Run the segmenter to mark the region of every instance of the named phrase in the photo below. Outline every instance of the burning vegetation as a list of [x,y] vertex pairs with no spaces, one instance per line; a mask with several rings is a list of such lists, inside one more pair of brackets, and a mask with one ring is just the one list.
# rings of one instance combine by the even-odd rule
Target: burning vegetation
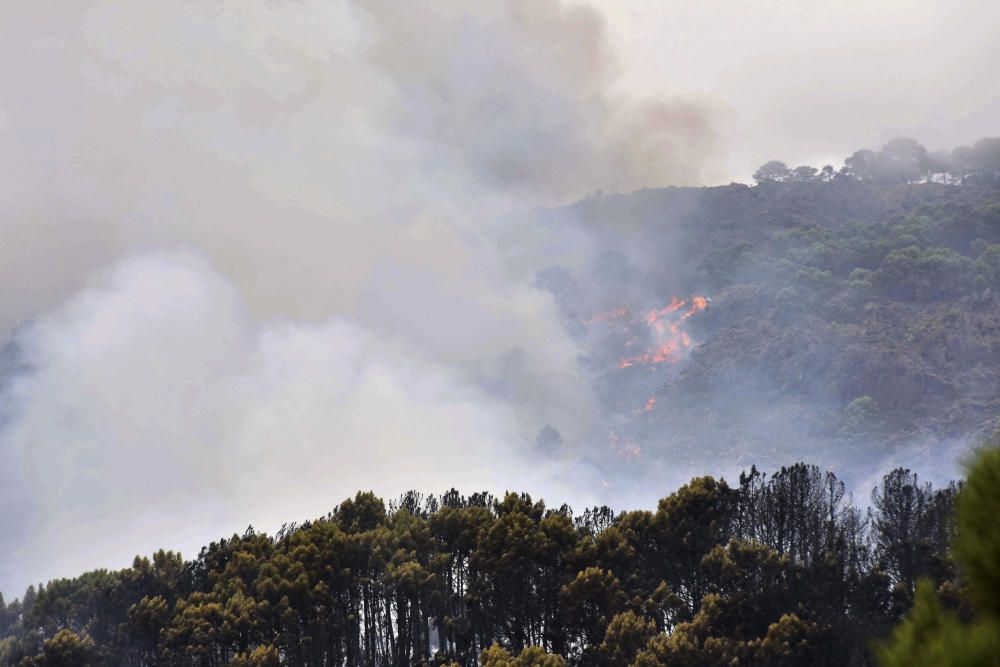
[[[628,308],[620,308],[596,315],[588,320],[588,324],[610,324],[621,323],[622,329],[627,335],[622,347],[631,347],[639,337],[639,331],[643,326],[646,330],[645,336],[652,343],[647,350],[637,355],[623,357],[618,365],[621,370],[637,365],[649,366],[665,363],[675,363],[679,361],[683,352],[691,347],[691,336],[684,328],[684,322],[697,313],[707,309],[711,298],[703,296],[693,296],[688,299],[671,298],[669,303],[664,307],[647,311],[640,317],[633,316]],[[652,403],[646,405],[650,410],[656,399],[651,399]]]

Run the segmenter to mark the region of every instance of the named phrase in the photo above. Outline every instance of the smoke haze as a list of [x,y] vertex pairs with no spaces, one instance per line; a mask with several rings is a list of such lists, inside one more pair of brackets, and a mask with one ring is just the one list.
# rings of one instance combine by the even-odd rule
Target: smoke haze
[[630,44],[620,52],[624,73],[620,89],[645,92],[665,90],[688,95],[709,93],[729,106],[723,161],[729,178],[745,182],[764,161],[777,158],[791,164],[836,165],[854,149],[864,146],[878,147],[897,136],[912,136],[931,148],[953,148],[996,133],[996,119],[1000,113],[1000,85],[990,66],[1000,60],[1000,43],[994,38],[1000,7],[988,0],[967,0],[957,3],[940,0],[822,0],[810,3],[776,0],[741,2],[692,3],[673,0],[652,3],[642,0],[598,0],[595,4],[607,15],[609,33]]
[[[162,544],[191,550],[212,536],[254,522],[266,528],[322,512],[360,487],[391,495],[413,487],[430,490],[527,488],[556,497],[595,499],[601,476],[572,451],[583,448],[593,396],[550,295],[531,284],[537,265],[509,263],[490,221],[516,208],[571,200],[599,187],[627,190],[662,182],[702,182],[715,147],[713,110],[686,99],[627,99],[611,91],[619,73],[601,14],[588,7],[549,2],[419,3],[260,2],[247,3],[16,2],[3,8],[0,173],[3,179],[0,260],[0,326],[11,332],[2,441],[5,539],[0,588],[13,595],[33,581],[127,559]],[[567,451],[549,463],[529,462],[538,432],[546,426],[557,431]]]
[[[235,0],[162,2],[13,0],[0,12],[0,328],[6,337],[0,364],[0,591],[18,596],[28,584],[98,566],[119,566],[156,547],[181,548],[189,558],[201,544],[252,523],[265,530],[323,513],[360,488],[390,497],[413,487],[427,492],[523,489],[559,502],[646,505],[693,471],[713,473],[716,462],[663,460],[643,472],[627,461],[636,446],[607,428],[607,394],[613,387],[600,371],[618,358],[599,355],[601,335],[573,324],[625,302],[652,309],[679,281],[674,272],[682,254],[666,220],[653,239],[624,221],[594,226],[567,208],[542,227],[523,213],[569,203],[598,191],[624,192],[657,186],[718,183],[745,171],[747,144],[733,134],[748,123],[736,101],[689,80],[706,68],[682,36],[666,33],[655,48],[622,40],[623,9],[549,0],[407,3],[378,0]],[[655,73],[635,64],[648,52],[661,64],[675,45],[681,56]],[[754,163],[773,158],[770,134],[752,145]],[[838,128],[846,156],[858,135]]]

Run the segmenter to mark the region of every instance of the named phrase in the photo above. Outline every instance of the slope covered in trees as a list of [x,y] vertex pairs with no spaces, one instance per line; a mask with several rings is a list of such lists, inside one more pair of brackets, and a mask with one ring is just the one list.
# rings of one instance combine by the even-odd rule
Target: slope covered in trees
[[955,571],[947,550],[953,531],[952,511],[960,486],[930,487],[905,468],[889,472],[873,492],[871,510],[859,510],[834,474],[800,463],[767,476],[752,468],[732,485],[710,477],[696,478],[659,502],[656,510],[617,513],[604,506],[576,514],[568,507],[551,508],[525,494],[425,497],[413,492],[388,505],[371,493],[359,493],[321,519],[266,535],[252,530],[209,545],[192,561],[162,551],[122,571],[97,571],[30,589],[22,599],[0,607],[0,665],[409,665],[423,663],[509,665],[718,665],[735,658],[761,665],[869,665],[869,641],[884,636],[910,605],[919,577],[954,588]]
[[[624,456],[629,474],[660,476],[682,464],[694,473],[709,451],[717,460],[771,466],[802,456],[848,473],[895,461],[923,470],[939,469],[969,444],[997,430],[1000,403],[1000,140],[984,139],[940,166],[918,143],[900,139],[880,151],[857,152],[842,170],[789,169],[781,163],[765,165],[754,188],[738,184],[714,188],[666,188],[612,196],[595,196],[570,207],[546,211],[536,218],[540,227],[580,229],[597,252],[584,263],[556,256],[537,283],[554,294],[568,326],[585,349],[607,412],[604,422]],[[686,346],[679,355],[633,355],[657,334],[642,319],[691,294],[711,297],[707,307],[683,322]],[[863,167],[859,152],[881,167]]]

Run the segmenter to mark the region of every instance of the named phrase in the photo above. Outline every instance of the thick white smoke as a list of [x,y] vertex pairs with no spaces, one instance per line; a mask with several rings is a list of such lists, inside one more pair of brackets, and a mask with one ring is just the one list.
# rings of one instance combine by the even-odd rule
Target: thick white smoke
[[[566,200],[597,188],[622,189],[701,178],[713,144],[711,113],[687,101],[630,100],[615,94],[616,68],[600,15],[556,0],[426,4],[334,1],[15,2],[0,8],[0,161],[0,326],[11,333],[23,367],[6,379],[0,447],[1,590],[16,595],[27,583],[100,565],[124,564],[136,550],[193,545],[252,521],[266,528],[322,512],[360,487],[393,494],[408,488],[528,488],[556,496],[591,499],[589,471],[577,458],[594,398],[549,296],[531,286],[532,266],[508,264],[490,228],[497,216],[520,207]],[[559,430],[566,451],[548,467],[527,449],[546,424]]]
[[64,571],[69,563],[120,563],[123,546],[152,548],[159,539],[189,547],[252,519],[266,526],[323,512],[356,487],[392,494],[415,484],[431,489],[528,486],[568,492],[553,464],[514,469],[529,453],[515,408],[489,395],[461,372],[412,349],[404,339],[377,334],[337,317],[313,324],[279,319],[258,323],[249,318],[238,292],[201,257],[183,251],[139,256],[125,260],[60,307],[46,314],[21,333],[23,359],[35,368],[15,382],[8,398],[15,419],[5,432],[5,450],[13,454],[30,500],[22,517],[5,516],[5,527],[18,530],[4,577],[22,584],[27,576]]

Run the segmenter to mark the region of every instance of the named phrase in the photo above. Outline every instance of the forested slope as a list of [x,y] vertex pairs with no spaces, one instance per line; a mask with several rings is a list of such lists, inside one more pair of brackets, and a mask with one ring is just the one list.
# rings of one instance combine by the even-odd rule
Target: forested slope
[[[585,265],[554,262],[538,279],[561,304],[565,320],[587,351],[607,410],[606,422],[618,442],[632,442],[636,473],[685,463],[696,470],[706,451],[740,464],[779,465],[791,458],[808,457],[846,472],[894,460],[923,471],[942,467],[967,445],[996,431],[1000,409],[1000,181],[996,164],[979,174],[910,172],[863,170],[856,153],[841,173],[770,169],[755,187],[737,184],[715,188],[669,188],[590,198],[574,206],[543,213],[540,225],[578,225],[602,251]],[[677,298],[688,304],[694,294],[710,298],[706,308],[672,324],[681,327],[673,356],[631,352],[665,339],[649,326]],[[990,159],[998,140],[983,140],[983,161]]]

